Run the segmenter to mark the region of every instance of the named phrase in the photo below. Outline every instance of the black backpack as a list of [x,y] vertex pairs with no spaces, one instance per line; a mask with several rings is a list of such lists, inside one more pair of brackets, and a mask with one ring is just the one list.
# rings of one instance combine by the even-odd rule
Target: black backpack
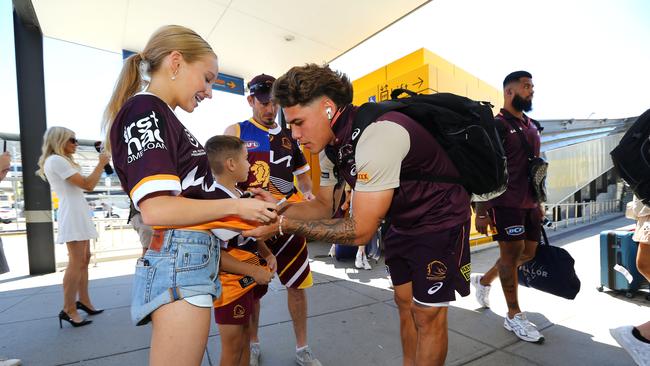
[[[424,176],[419,172],[402,172],[399,180],[420,180],[462,184],[473,197],[473,201],[483,201],[491,199],[503,193],[507,186],[507,174],[506,157],[492,112],[490,103],[474,101],[465,97],[449,93],[419,94],[403,89],[394,89],[391,94],[391,100],[375,103],[366,103],[359,107],[353,123],[353,147],[355,148],[362,131],[382,115],[391,111],[403,113],[419,123],[432,134],[443,148],[460,174],[460,178],[443,176]],[[404,93],[410,95],[405,98],[397,98]]]
[[639,197],[645,205],[650,205],[650,110],[648,110],[638,117],[638,118],[622,138],[617,147],[612,150],[610,154],[615,167],[623,179],[631,188],[637,197]]

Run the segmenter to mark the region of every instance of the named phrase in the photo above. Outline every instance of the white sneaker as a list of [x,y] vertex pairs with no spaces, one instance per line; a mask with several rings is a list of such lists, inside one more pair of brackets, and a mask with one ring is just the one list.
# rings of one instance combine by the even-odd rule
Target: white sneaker
[[528,342],[538,343],[542,343],[544,339],[543,335],[537,330],[536,325],[529,321],[523,312],[516,314],[511,320],[506,313],[506,316],[504,322],[504,328],[515,333],[516,336],[521,339]]
[[249,365],[252,366],[258,366],[260,361],[260,357],[261,353],[260,348],[260,344],[258,343],[250,343],[250,356]]
[[296,352],[296,361],[298,365],[305,366],[322,366],[319,360],[315,358],[309,346],[306,347]]
[[364,267],[363,261],[363,257],[361,255],[357,254],[356,256],[355,263],[355,267],[359,269],[363,269]]
[[332,244],[328,253],[328,256],[334,258],[335,256],[335,254],[336,244]]
[[623,326],[609,330],[611,335],[617,342],[631,357],[637,365],[644,366],[650,366],[650,344],[645,343],[635,338],[633,334],[632,335],[633,326]]
[[19,359],[8,359],[1,356],[0,357],[0,366],[18,366],[22,365],[21,360]]
[[362,258],[362,264],[364,269],[367,270],[371,270],[372,268],[368,261],[367,257],[364,255]]
[[480,283],[480,279],[482,278],[482,274],[472,274],[470,278],[471,283],[475,289],[475,296],[478,302],[482,307],[486,308],[490,308],[489,299],[489,293],[491,289],[490,285],[485,286]]

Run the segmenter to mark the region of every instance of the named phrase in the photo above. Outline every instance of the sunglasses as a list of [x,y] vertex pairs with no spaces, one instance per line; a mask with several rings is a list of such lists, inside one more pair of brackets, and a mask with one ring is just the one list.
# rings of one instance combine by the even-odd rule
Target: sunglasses
[[250,86],[249,89],[251,93],[253,93],[266,92],[271,90],[273,83],[274,82],[268,81],[266,82],[258,83]]
[[79,144],[79,140],[75,138],[70,138],[68,141],[74,144]]

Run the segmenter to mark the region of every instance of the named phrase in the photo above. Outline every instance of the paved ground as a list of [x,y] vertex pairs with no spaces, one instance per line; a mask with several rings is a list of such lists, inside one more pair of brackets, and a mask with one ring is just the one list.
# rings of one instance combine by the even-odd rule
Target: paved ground
[[[570,301],[525,288],[520,289],[520,303],[547,338],[543,345],[524,343],[501,327],[506,307],[498,282],[494,284],[491,298],[492,310],[479,309],[472,295],[452,304],[449,318],[450,338],[447,365],[634,365],[609,335],[608,328],[624,324],[636,324],[649,319],[648,302],[640,295],[632,299],[609,292],[600,293],[595,290],[599,282],[599,255],[597,234],[602,230],[622,227],[632,223],[627,219],[610,217],[598,224],[552,233],[550,241],[565,248],[576,258],[576,269],[582,281],[582,290],[575,300]],[[56,316],[61,309],[62,295],[61,286],[62,272],[42,276],[28,277],[25,236],[8,236],[3,239],[12,271],[0,277],[0,355],[22,358],[25,365],[142,365],[147,363],[150,327],[133,327],[129,319],[129,305],[133,260],[102,262],[90,270],[92,296],[96,304],[107,309],[103,314],[94,317],[92,325],[76,329],[69,326],[59,329]],[[319,359],[326,365],[400,365],[401,359],[397,314],[382,263],[370,271],[352,269],[352,262],[337,262],[326,256],[329,245],[312,242],[310,249],[316,284],[309,291],[309,341]],[[264,299],[261,318],[262,365],[293,365],[294,341],[290,319],[286,307],[286,290],[275,283]],[[490,267],[498,254],[496,247],[472,254],[474,270],[481,272]],[[213,325],[203,365],[217,365],[220,350],[217,328]]]

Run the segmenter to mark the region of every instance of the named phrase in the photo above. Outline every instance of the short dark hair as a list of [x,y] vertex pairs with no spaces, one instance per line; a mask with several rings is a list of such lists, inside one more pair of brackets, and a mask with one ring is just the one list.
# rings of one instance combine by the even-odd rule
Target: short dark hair
[[521,70],[517,71],[515,71],[511,73],[506,76],[503,82],[503,87],[505,88],[508,84],[512,82],[519,81],[519,79],[523,77],[532,78],[532,76],[529,72]]
[[209,138],[205,144],[205,148],[210,168],[214,174],[222,174],[224,169],[224,163],[227,159],[235,156],[241,150],[244,145],[244,141],[239,138],[239,137],[227,135],[219,135]]
[[275,81],[272,91],[272,100],[282,107],[289,107],[297,105],[305,105],[322,96],[327,96],[339,107],[352,103],[353,91],[352,85],[346,74],[337,71],[333,71],[328,65],[320,66],[312,63],[304,66],[295,66]]

